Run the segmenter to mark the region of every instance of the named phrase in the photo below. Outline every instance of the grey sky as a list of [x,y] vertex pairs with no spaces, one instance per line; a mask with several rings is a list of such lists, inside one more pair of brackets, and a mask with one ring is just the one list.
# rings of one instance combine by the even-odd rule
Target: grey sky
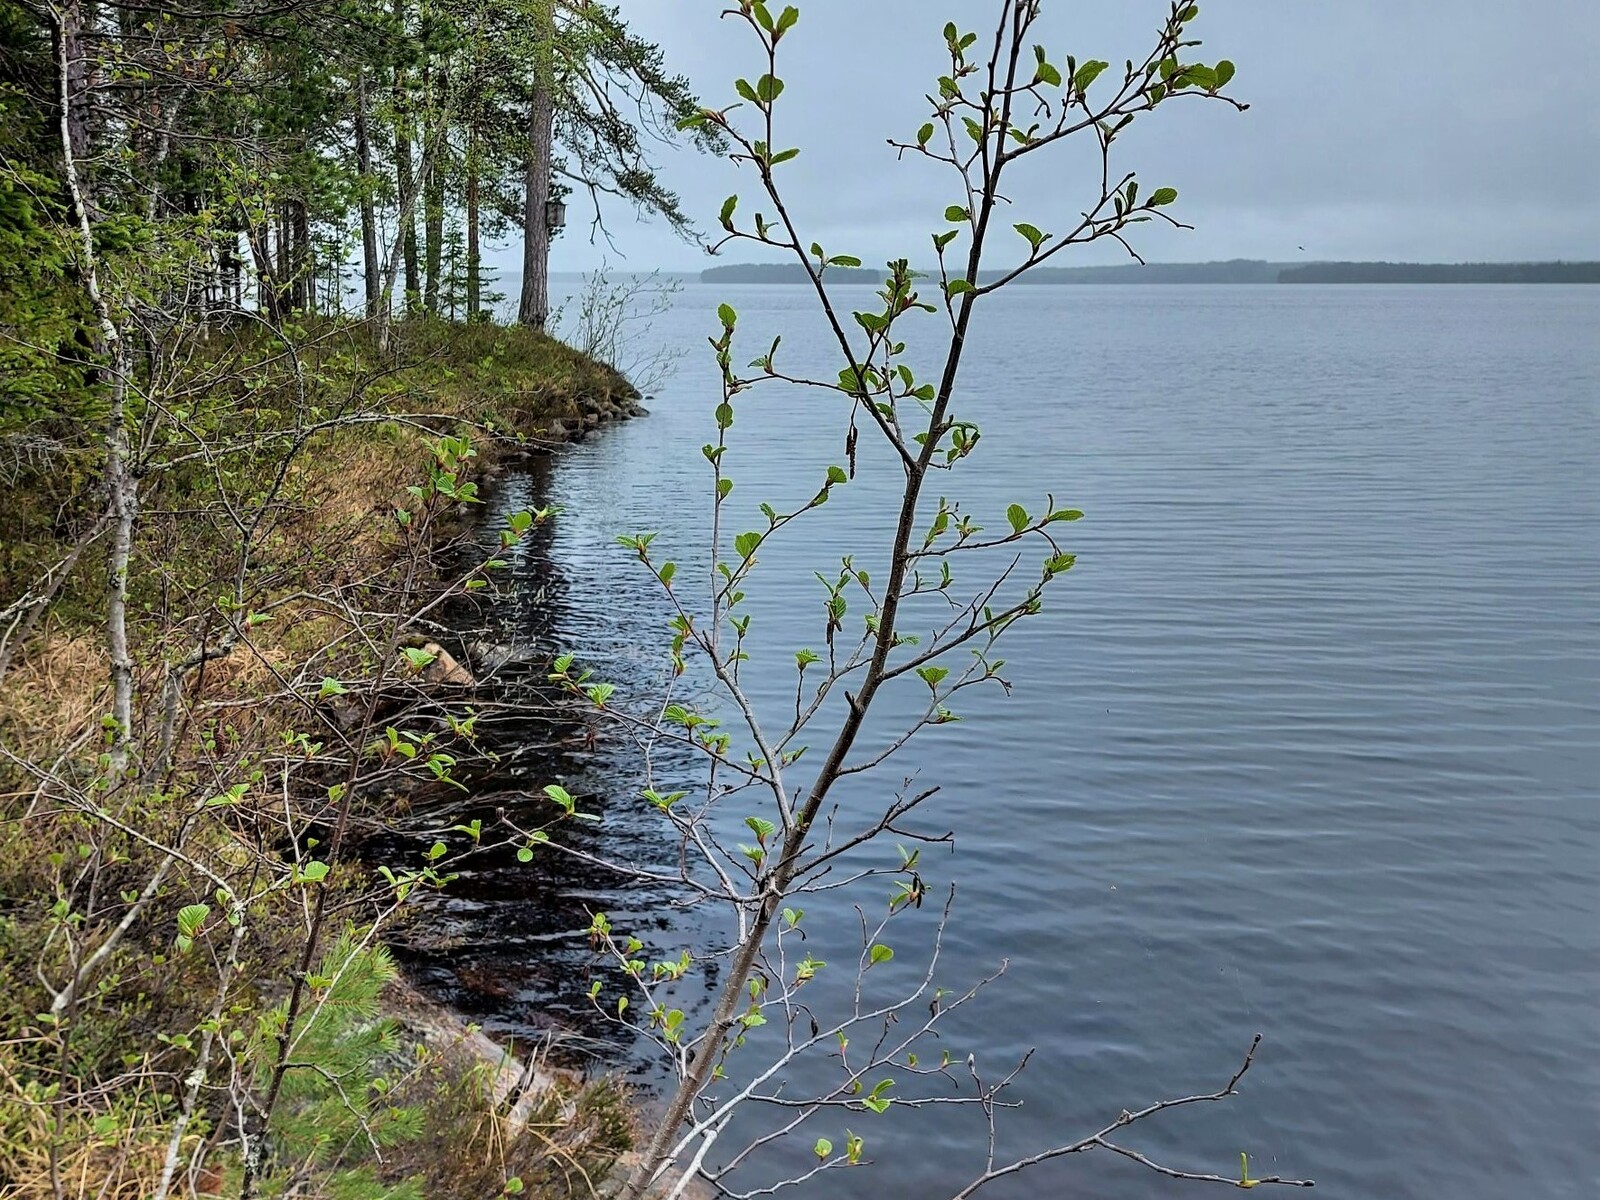
[[[1418,260],[1600,258],[1600,103],[1595,102],[1593,69],[1600,56],[1600,0],[1204,0],[1196,30],[1206,62],[1227,56],[1239,67],[1233,91],[1254,106],[1242,116],[1220,106],[1186,100],[1141,121],[1122,149],[1121,164],[1138,170],[1145,187],[1179,187],[1180,215],[1198,228],[1182,234],[1146,226],[1140,247],[1158,260],[1344,258]],[[911,135],[927,112],[923,95],[941,65],[943,21],[987,27],[996,6],[988,0],[800,0],[802,23],[785,42],[779,71],[790,85],[780,106],[781,143],[803,147],[802,157],[782,169],[801,227],[833,251],[876,261],[902,254],[920,262],[952,190],[936,170],[897,163],[884,138]],[[735,76],[760,74],[747,30],[719,16],[719,0],[620,0],[636,31],[662,44],[672,67],[688,75],[706,103],[728,104]],[[1044,41],[1054,59],[1141,57],[1166,4],[1161,0],[1045,0]],[[619,267],[698,269],[709,264],[701,251],[620,208],[607,214],[617,249],[590,244],[581,201],[552,258],[555,271],[591,269],[604,258]],[[664,177],[704,228],[731,191],[753,197],[750,178],[725,161],[663,148],[658,157]],[[1083,161],[1057,156],[1014,187],[1015,217],[1048,229],[1081,207]],[[1092,246],[1072,262],[1114,261],[1111,251]],[[748,245],[725,251],[722,262],[759,258]]]

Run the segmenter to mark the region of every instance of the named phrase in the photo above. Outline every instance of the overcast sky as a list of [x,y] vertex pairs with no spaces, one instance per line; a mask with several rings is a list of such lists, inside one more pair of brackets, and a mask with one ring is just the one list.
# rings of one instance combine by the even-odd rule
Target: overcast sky
[[[1121,165],[1138,170],[1144,187],[1177,186],[1191,233],[1163,232],[1148,224],[1140,246],[1153,262],[1228,258],[1465,260],[1600,259],[1600,111],[1594,71],[1600,60],[1600,0],[1203,0],[1196,33],[1206,62],[1230,57],[1239,69],[1232,91],[1253,105],[1243,116],[1221,106],[1185,100],[1140,120],[1122,147]],[[941,66],[943,21],[990,25],[994,0],[800,0],[801,24],[783,43],[780,73],[790,85],[779,108],[780,143],[803,147],[801,158],[780,169],[805,235],[871,262],[895,256],[928,259],[928,235],[955,194],[936,170],[896,162],[884,139],[911,135],[927,114],[924,95]],[[750,34],[736,21],[719,19],[719,0],[619,0],[635,31],[663,46],[670,67],[687,75],[707,104],[730,103],[735,76],[760,74]],[[1045,0],[1044,41],[1054,58],[1142,59],[1165,7],[1164,0]],[[622,207],[607,212],[616,247],[591,243],[580,196],[575,198],[571,226],[554,248],[554,271],[587,270],[608,259],[613,267],[699,270],[710,263],[699,249]],[[751,195],[751,179],[724,160],[664,147],[655,155],[663,176],[702,227],[714,226],[721,201],[733,191]],[[1082,159],[1040,155],[1044,165],[1014,185],[1015,219],[1053,229],[1087,197]],[[1110,251],[1091,246],[1072,262],[1115,261]],[[726,250],[721,262],[758,258],[747,245]]]

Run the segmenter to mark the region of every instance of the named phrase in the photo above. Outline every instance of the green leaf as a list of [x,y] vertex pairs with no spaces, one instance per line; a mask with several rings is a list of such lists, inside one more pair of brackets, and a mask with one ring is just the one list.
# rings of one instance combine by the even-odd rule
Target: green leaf
[[570,815],[575,811],[576,801],[565,788],[556,784],[551,784],[543,787],[543,793]]
[[918,668],[917,673],[932,689],[936,689],[938,684],[949,674],[948,668],[930,665]]
[[177,929],[180,937],[191,940],[197,936],[211,912],[210,906],[202,902],[182,907],[177,916]]
[[1082,64],[1078,69],[1073,78],[1073,84],[1075,89],[1080,92],[1086,91],[1100,75],[1109,67],[1109,63],[1097,60],[1091,60]]
[[931,122],[923,125],[919,130],[917,135],[917,139],[919,146],[926,146],[932,138],[935,132],[935,127]]
[[1028,512],[1019,504],[1012,503],[1007,510],[1007,519],[1014,533],[1020,534],[1029,523],[1030,518]]
[[869,963],[875,965],[887,962],[893,959],[894,951],[889,946],[879,943],[872,946],[869,952]]
[[813,1153],[821,1160],[826,1160],[833,1154],[833,1144],[826,1138],[818,1138],[815,1143],[813,1149]]
[[1214,87],[1219,88],[1223,87],[1232,80],[1236,72],[1235,64],[1229,60],[1221,60],[1215,65],[1214,72],[1216,82]]
[[738,195],[730,195],[724,203],[720,215],[720,223],[726,228],[731,230],[733,226],[732,219],[737,207],[738,201]]
[[304,864],[298,873],[298,881],[303,882],[318,883],[323,881],[329,873],[329,865],[319,861],[313,860]]
[[242,802],[250,786],[248,782],[242,782],[234,785],[225,792],[206,801],[203,807],[208,809],[236,805]]
[[1053,557],[1045,563],[1045,572],[1052,577],[1070,570],[1075,564],[1075,554],[1062,554]]
[[1178,196],[1177,189],[1170,187],[1163,187],[1155,190],[1150,196],[1147,203],[1153,207],[1169,205],[1177,200]]
[[331,677],[323,677],[319,691],[319,699],[324,699],[333,696],[348,694],[349,689],[343,686],[338,680]]
[[519,848],[515,854],[519,862],[525,864],[531,862],[535,856],[531,848],[525,846]]
[[735,540],[735,550],[741,559],[749,559],[761,543],[762,535],[754,531],[748,531],[737,536]]
[[839,255],[833,257],[828,260],[828,265],[851,268],[859,268],[862,264],[862,260],[858,257],[850,255]]
[[952,222],[962,222],[969,220],[969,214],[967,208],[957,205],[950,205],[946,210],[944,215],[946,220]]
[[791,160],[799,156],[800,152],[799,148],[792,148],[777,153],[771,156],[769,161],[771,165],[778,165]]
[[1029,242],[1032,249],[1037,251],[1049,235],[1044,234],[1036,227],[1027,223],[1019,223],[1014,226],[1015,230]]
[[724,303],[719,305],[718,314],[719,319],[725,329],[732,329],[736,325],[737,319],[736,311],[728,304]]
[[1058,88],[1063,82],[1060,70],[1048,61],[1041,61],[1036,67],[1035,83],[1044,83]]
[[800,18],[799,10],[792,6],[787,6],[782,11],[776,23],[775,33],[779,37],[795,26]]
[[425,669],[435,661],[436,656],[424,650],[411,647],[406,647],[401,651],[414,669],[420,672]]
[[887,1111],[891,1103],[885,1094],[895,1085],[892,1077],[881,1081],[875,1086],[870,1094],[862,1099],[863,1104],[874,1112],[881,1113]]
[[773,103],[782,94],[785,84],[780,78],[766,73],[759,79],[756,86],[757,94],[761,101],[767,104]]

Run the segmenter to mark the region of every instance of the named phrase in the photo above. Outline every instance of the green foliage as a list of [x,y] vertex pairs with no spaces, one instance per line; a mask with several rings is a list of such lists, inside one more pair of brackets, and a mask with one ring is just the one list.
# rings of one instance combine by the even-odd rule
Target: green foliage
[[[329,1194],[354,1198],[378,1195],[394,1200],[423,1195],[414,1183],[375,1192],[370,1150],[394,1146],[419,1137],[426,1121],[421,1108],[392,1103],[383,1080],[384,1064],[401,1050],[397,1024],[383,1015],[379,997],[397,973],[388,949],[366,942],[354,927],[345,929],[317,965],[310,982],[309,1012],[294,1025],[289,1070],[285,1073],[273,1130],[276,1152],[286,1171],[296,1170],[301,1162],[336,1168],[328,1177]],[[261,1017],[251,1053],[259,1085],[264,1085],[277,1058],[289,1007],[286,999]]]
[[[31,80],[36,88],[48,73],[48,42],[22,24],[20,9],[10,6],[0,9],[0,54],[14,58],[16,75],[0,76],[0,264],[0,415],[0,439],[26,431],[55,432],[59,421],[81,420],[90,414],[94,357],[86,324],[91,318],[84,296],[69,275],[74,258],[49,145],[47,115],[13,79]],[[0,469],[6,464],[0,447]]]

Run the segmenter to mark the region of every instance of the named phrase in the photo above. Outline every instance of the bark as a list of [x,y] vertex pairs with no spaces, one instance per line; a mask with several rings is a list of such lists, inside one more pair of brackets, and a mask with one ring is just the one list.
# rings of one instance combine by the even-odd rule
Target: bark
[[380,274],[381,268],[378,258],[377,233],[371,147],[368,123],[368,101],[364,71],[357,81],[355,128],[357,158],[361,192],[360,211],[362,235],[364,292],[367,318],[375,316],[381,292]]
[[426,175],[424,207],[425,265],[424,306],[429,315],[439,315],[439,305],[443,242],[445,169],[442,156],[443,132],[442,97],[448,94],[448,77],[441,69],[436,78],[430,75],[426,92],[430,99],[429,141],[435,148],[432,163]]
[[230,988],[239,969],[239,952],[248,928],[248,923],[241,919],[235,927],[219,981],[209,1018],[205,1025],[194,1067],[187,1078],[185,1090],[169,1141],[162,1170],[151,1200],[168,1200],[182,1157],[183,1142],[198,1109],[201,1096],[207,1082],[207,1075]]
[[525,326],[543,330],[549,315],[549,267],[550,233],[546,218],[546,206],[550,196],[553,132],[553,103],[549,87],[541,82],[537,86],[529,109],[529,143],[525,181],[523,278],[518,321]]
[[263,316],[269,321],[275,323],[281,319],[278,282],[272,261],[269,228],[265,220],[258,221],[251,219],[246,228],[245,235],[256,271],[258,306]]
[[[377,320],[377,342],[380,353],[387,354],[390,342],[392,314],[391,298],[399,268],[401,246],[407,229],[414,231],[415,208],[420,189],[417,185],[418,180],[414,176],[403,192],[404,199],[401,205],[397,230],[385,261]],[[435,146],[430,142],[424,148],[422,168],[424,172],[430,167]]]
[[160,121],[159,131],[147,165],[149,177],[149,193],[146,199],[145,214],[147,222],[154,223],[158,213],[161,197],[161,171],[168,158],[182,103],[181,97],[174,97]]
[[[395,155],[398,197],[401,211],[400,224],[407,310],[413,307],[421,291],[415,209],[416,174],[414,168],[407,89],[403,70],[397,70],[395,84],[396,127],[395,132]],[[397,18],[403,17],[403,0],[396,0],[395,9]]]
[[292,305],[297,310],[308,314],[315,312],[315,291],[316,267],[310,233],[308,204],[303,198],[290,201],[291,245],[291,261],[293,274]]
[[424,211],[425,261],[424,306],[429,315],[438,315],[442,261],[444,212],[444,173],[436,164],[430,172],[425,187]]
[[277,287],[277,305],[281,311],[288,311],[292,306],[292,262],[290,252],[290,231],[287,202],[280,201],[277,206],[275,216],[276,252],[273,272]]
[[59,11],[57,30],[60,44],[59,61],[64,146],[70,153],[75,163],[80,202],[89,221],[95,216],[87,180],[82,177],[81,168],[76,167],[89,154],[89,71],[84,39],[85,17],[81,3],[64,4]]
[[130,446],[126,421],[129,352],[110,303],[101,287],[94,244],[92,217],[78,168],[77,150],[82,128],[72,114],[86,110],[88,97],[74,95],[73,88],[87,77],[83,72],[82,15],[79,0],[69,0],[60,11],[56,27],[60,117],[59,135],[63,154],[63,169],[79,238],[82,279],[97,320],[97,349],[109,359],[109,401],[104,444],[106,493],[113,534],[107,579],[106,639],[110,665],[113,728],[108,756],[107,785],[113,791],[127,772],[133,716],[133,666],[127,628],[128,575],[138,503],[137,482],[129,468]]
[[477,132],[475,127],[470,134],[466,168],[465,198],[466,220],[466,296],[467,318],[469,322],[477,319],[481,306],[481,262],[480,241],[479,184],[477,154]]

